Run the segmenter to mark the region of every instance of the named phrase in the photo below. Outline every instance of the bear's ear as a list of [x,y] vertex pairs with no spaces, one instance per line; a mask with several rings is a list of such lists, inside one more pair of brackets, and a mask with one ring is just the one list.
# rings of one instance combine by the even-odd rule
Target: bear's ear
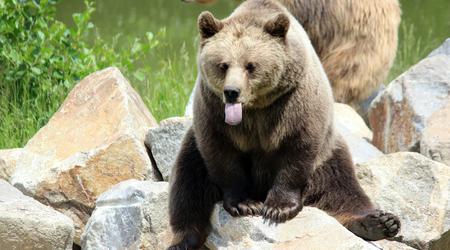
[[288,16],[282,13],[280,13],[274,18],[268,21],[264,26],[264,30],[271,35],[275,37],[284,38],[285,38],[286,35],[288,31],[290,23]]
[[209,38],[213,36],[220,31],[223,27],[223,23],[219,20],[214,17],[209,11],[205,11],[200,14],[200,15],[198,19],[198,25],[200,34],[203,39],[205,39]]

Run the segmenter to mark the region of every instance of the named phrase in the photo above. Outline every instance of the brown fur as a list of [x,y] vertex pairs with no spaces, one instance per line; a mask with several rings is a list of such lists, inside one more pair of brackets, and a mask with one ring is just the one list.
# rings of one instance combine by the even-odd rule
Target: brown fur
[[[361,103],[379,89],[387,75],[394,60],[397,48],[397,36],[401,13],[398,0],[335,0],[331,1],[323,0],[278,0],[290,11],[303,26],[308,34],[332,85],[334,97],[336,101],[349,104],[355,108],[361,114],[365,116],[367,112]],[[209,0],[196,1],[199,2],[213,2]]]
[[[199,18],[199,26],[201,37],[198,61],[199,69],[194,105],[194,125],[185,138],[171,177],[170,207],[170,221],[173,231],[177,236],[171,249],[197,249],[203,245],[210,228],[209,219],[215,203],[223,199],[224,209],[234,216],[259,215],[274,223],[281,223],[296,216],[304,205],[315,206],[326,211],[358,236],[372,241],[393,236],[398,232],[400,224],[394,215],[376,210],[357,182],[349,152],[342,138],[336,134],[333,124],[333,100],[330,85],[305,31],[283,6],[269,0],[247,0],[228,18],[222,21],[216,19],[209,13],[202,13]],[[241,90],[238,100],[243,106],[243,120],[236,126],[224,124],[224,88],[231,85]],[[254,65],[250,71],[248,64]]]

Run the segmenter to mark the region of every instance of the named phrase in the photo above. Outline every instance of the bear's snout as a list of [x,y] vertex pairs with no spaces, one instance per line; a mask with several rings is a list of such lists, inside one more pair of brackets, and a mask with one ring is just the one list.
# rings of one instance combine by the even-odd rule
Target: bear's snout
[[224,90],[224,94],[226,102],[227,103],[235,103],[237,100],[240,94],[240,89],[236,87],[225,87]]

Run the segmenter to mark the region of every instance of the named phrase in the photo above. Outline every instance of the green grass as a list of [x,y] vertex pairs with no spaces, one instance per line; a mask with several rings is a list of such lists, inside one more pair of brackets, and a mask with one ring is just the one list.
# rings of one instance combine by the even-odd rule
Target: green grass
[[420,37],[415,36],[417,33],[415,29],[414,25],[402,22],[399,29],[399,41],[398,48],[395,60],[393,65],[386,80],[385,81],[386,85],[403,73],[409,69],[413,65],[414,65],[427,56],[433,49],[438,47],[439,45],[437,40],[432,39],[432,34],[431,30],[428,34],[424,34]]

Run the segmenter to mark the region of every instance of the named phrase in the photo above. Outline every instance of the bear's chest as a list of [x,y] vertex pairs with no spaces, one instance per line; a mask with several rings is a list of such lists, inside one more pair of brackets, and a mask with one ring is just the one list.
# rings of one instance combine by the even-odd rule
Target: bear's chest
[[236,126],[228,126],[226,130],[227,135],[233,143],[236,148],[243,152],[255,151],[259,151],[268,152],[273,151],[279,147],[281,139],[280,135],[275,133],[270,133],[276,129],[272,128],[267,128],[264,123],[258,116],[253,116],[251,117],[246,117],[240,125]]

